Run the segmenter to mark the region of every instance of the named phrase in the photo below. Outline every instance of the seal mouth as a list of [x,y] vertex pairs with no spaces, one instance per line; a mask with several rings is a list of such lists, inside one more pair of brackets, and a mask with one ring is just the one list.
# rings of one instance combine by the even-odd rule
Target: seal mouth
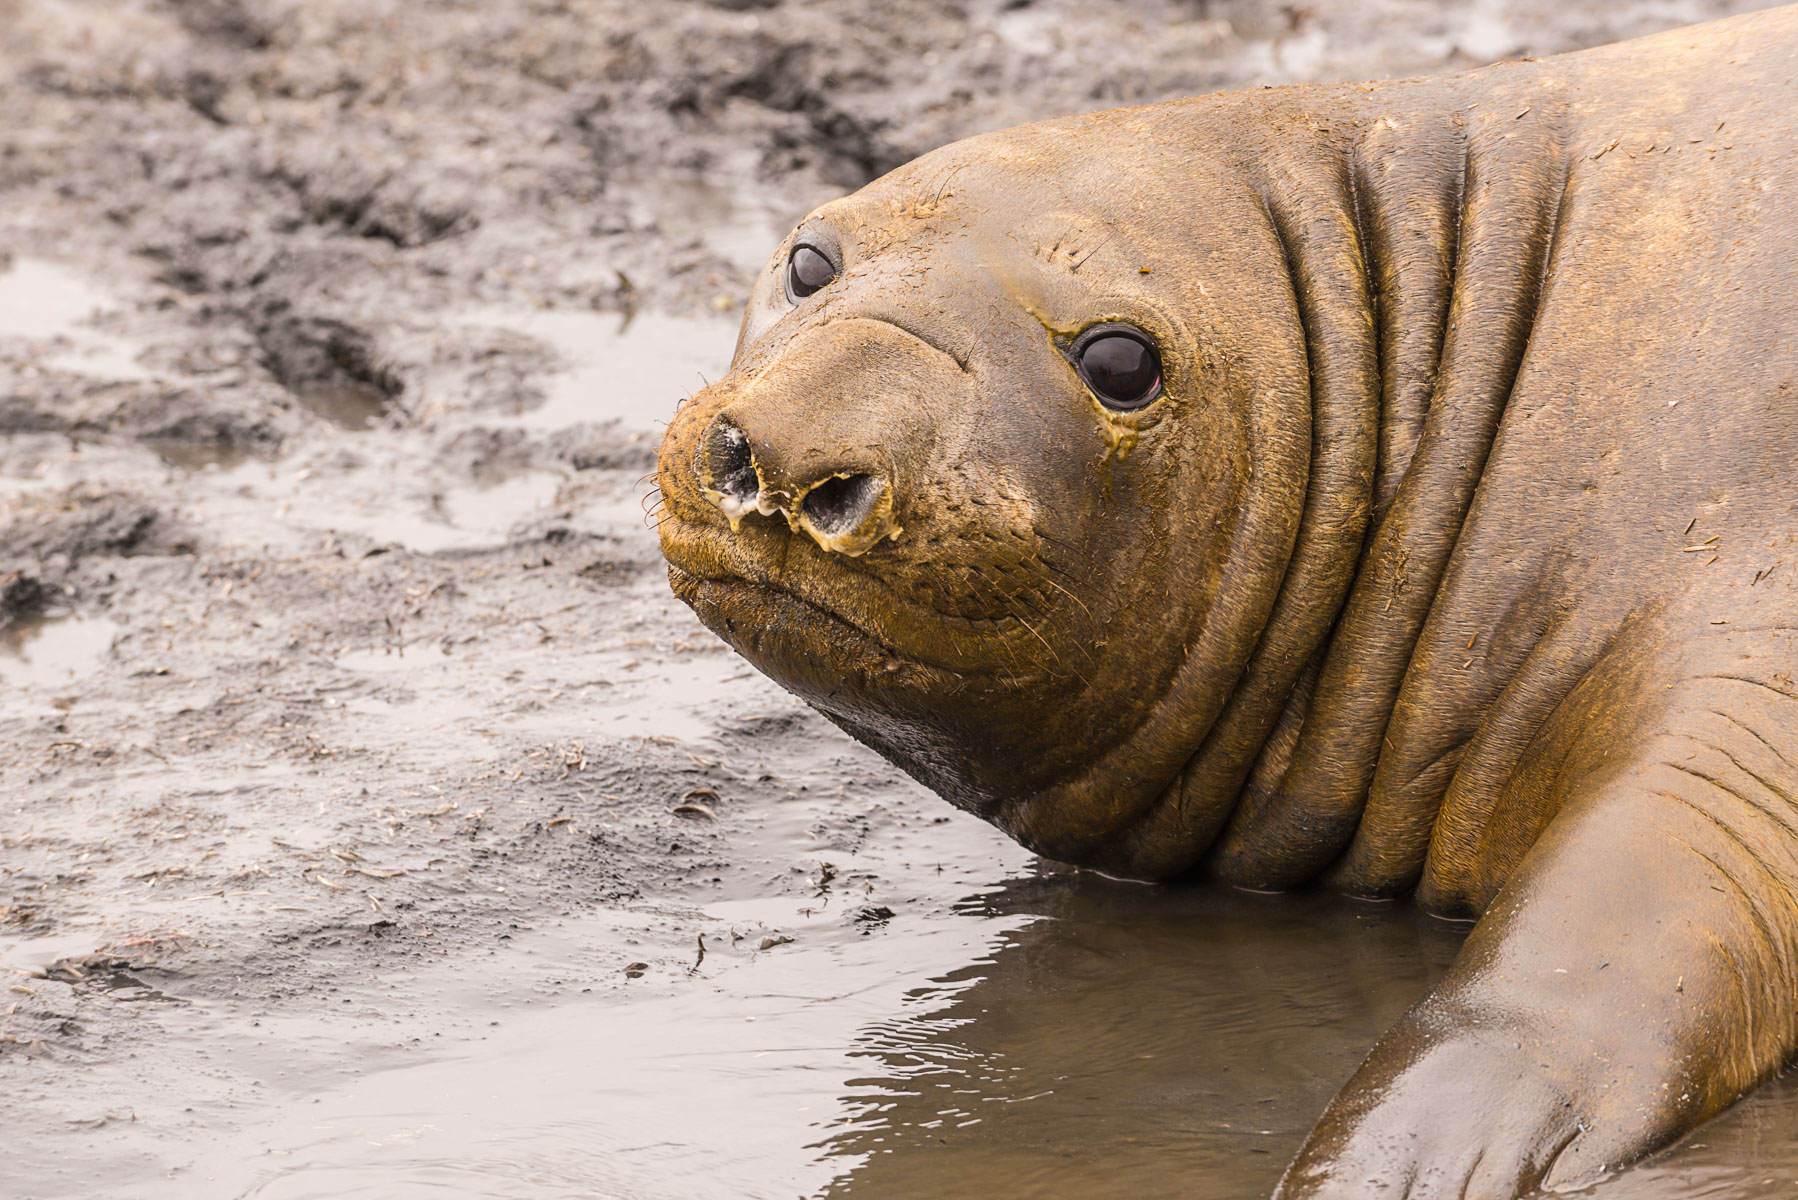
[[[766,673],[781,677],[778,667],[796,652],[811,664],[840,660],[847,673],[865,674],[869,683],[959,690],[976,683],[1012,690],[1037,686],[1049,678],[1049,672],[999,668],[925,655],[902,647],[889,632],[873,626],[801,581],[770,578],[753,559],[744,563],[741,548],[709,534],[710,529],[688,530],[673,538],[664,529],[663,549],[672,589],[716,631]],[[858,587],[879,587],[884,607],[907,612],[913,619],[945,627],[966,623],[970,643],[980,645],[991,632],[972,628],[977,622],[932,608],[918,610],[871,573],[856,571],[853,579]],[[786,632],[782,638],[791,644],[787,655],[762,655],[752,645],[770,640],[772,632],[755,626],[769,614],[755,615],[758,607],[771,608],[789,620],[788,627],[809,630],[803,641]]]
[[906,655],[880,637],[837,612],[781,587],[736,575],[699,575],[670,563],[669,576],[672,590],[735,648],[759,666],[762,660],[793,662],[797,656],[779,651],[769,654],[769,643],[799,641],[788,630],[797,627],[805,631],[804,641],[813,648],[808,665],[821,665],[817,648],[826,647],[836,680],[848,684],[860,675],[862,683],[937,689],[954,686],[966,676],[963,672]]

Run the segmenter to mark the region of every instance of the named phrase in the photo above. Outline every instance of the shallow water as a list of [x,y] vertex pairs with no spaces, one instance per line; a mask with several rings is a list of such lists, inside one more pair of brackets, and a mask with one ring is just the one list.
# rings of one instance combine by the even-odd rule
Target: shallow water
[[44,359],[46,365],[102,379],[129,380],[147,378],[149,373],[137,362],[143,346],[95,327],[97,322],[119,304],[91,285],[78,273],[56,262],[23,257],[12,260],[9,268],[0,260],[0,336],[54,343],[54,352]]
[[115,622],[101,616],[29,616],[0,629],[0,688],[4,689],[0,713],[49,710],[60,692],[98,669],[120,628]]
[[[1403,908],[1350,906],[1332,899],[1148,888],[1038,865],[986,828],[959,817],[883,831],[879,859],[898,853],[922,869],[880,906],[823,880],[815,896],[769,896],[751,878],[698,906],[707,952],[684,971],[652,973],[618,997],[586,994],[578,962],[583,946],[624,941],[654,918],[625,911],[564,923],[523,943],[506,976],[535,984],[523,998],[479,977],[425,982],[450,987],[471,1028],[421,1061],[289,1092],[275,1079],[280,1114],[222,1146],[214,1183],[255,1198],[478,1196],[758,1197],[1039,1194],[1060,1196],[1251,1195],[1266,1191],[1318,1110],[1375,1036],[1444,968],[1461,931]],[[749,818],[744,854],[777,860],[806,846],[815,804],[798,799]],[[840,881],[877,862],[838,852],[830,856]]]
[[463,314],[467,324],[493,326],[523,333],[553,346],[560,359],[560,368],[547,377],[545,402],[518,417],[519,424],[529,430],[558,430],[578,423],[616,421],[629,430],[661,429],[676,403],[722,375],[727,370],[736,327],[734,321],[648,312],[627,314],[561,310],[485,309]]
[[[997,1194],[1100,1200],[1123,1196],[1238,1200],[1267,1194],[1312,1121],[1382,1030],[1447,967],[1463,931],[1402,906],[1360,906],[1327,896],[1258,896],[1199,889],[1146,888],[1027,862],[1021,853],[957,817],[953,829],[895,834],[908,850],[942,849],[937,889],[848,925],[824,920],[824,906],[854,901],[732,894],[699,907],[707,950],[690,968],[636,980],[623,996],[589,994],[580,960],[594,944],[627,944],[655,918],[626,911],[565,923],[526,940],[494,974],[420,977],[458,1016],[422,1057],[337,1079],[267,1069],[273,1115],[220,1143],[206,1167],[206,1193],[284,1200],[474,1196],[514,1198],[923,1197],[986,1200]],[[1798,1089],[1777,1082],[1667,1156],[1586,1194],[1619,1199],[1789,1197],[1798,1179],[1792,1136]],[[754,819],[754,853],[802,844],[812,809],[803,801]],[[132,1195],[195,1195],[190,1176]],[[250,1047],[219,1047],[220,1065],[255,1057]],[[932,911],[933,902],[968,887],[960,902]]]
[[339,386],[303,388],[295,396],[305,407],[343,429],[354,431],[373,429],[391,411],[392,398],[380,390],[369,386]]
[[1325,897],[1266,897],[1197,890],[1143,889],[1082,875],[1017,880],[977,903],[983,911],[1035,914],[989,964],[971,964],[945,978],[970,985],[926,1021],[902,1012],[861,1032],[858,1051],[870,1068],[856,1081],[859,1113],[825,1144],[834,1156],[866,1156],[825,1191],[829,1195],[979,1195],[1002,1179],[1024,1194],[1090,1197],[1168,1195],[1252,1196],[1267,1193],[1315,1116],[1373,1041],[1446,968],[1462,931],[1403,909],[1361,907]]

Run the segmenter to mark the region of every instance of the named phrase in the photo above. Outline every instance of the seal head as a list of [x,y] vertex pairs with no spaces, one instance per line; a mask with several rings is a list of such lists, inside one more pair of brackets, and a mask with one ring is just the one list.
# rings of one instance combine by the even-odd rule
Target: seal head
[[1267,624],[1297,535],[1309,457],[1310,411],[1302,328],[1266,205],[1228,163],[1195,163],[1178,130],[1126,110],[1012,130],[947,147],[811,214],[759,275],[729,374],[681,406],[660,448],[661,538],[674,589],[710,627],[759,668],[955,804],[991,820],[1040,853],[1129,875],[1164,874],[1168,838],[1157,834],[1152,862],[1131,832],[1167,793],[1219,714]]

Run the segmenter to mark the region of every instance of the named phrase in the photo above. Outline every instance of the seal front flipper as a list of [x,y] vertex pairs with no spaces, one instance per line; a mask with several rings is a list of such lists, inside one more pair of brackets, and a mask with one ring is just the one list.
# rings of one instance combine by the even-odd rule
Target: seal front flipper
[[[1534,1188],[1589,1184],[1679,1137],[1781,1067],[1798,1043],[1798,698],[1790,682],[1797,659],[1790,631],[1746,621],[1714,636],[1695,629],[1620,653],[1570,696],[1535,748],[1534,767],[1516,779],[1480,846],[1451,863],[1433,863],[1425,900],[1486,910],[1449,976],[1389,1032],[1329,1108],[1283,1179],[1279,1200],[1363,1197],[1515,1197]],[[1517,867],[1489,901],[1484,893],[1514,859]]]

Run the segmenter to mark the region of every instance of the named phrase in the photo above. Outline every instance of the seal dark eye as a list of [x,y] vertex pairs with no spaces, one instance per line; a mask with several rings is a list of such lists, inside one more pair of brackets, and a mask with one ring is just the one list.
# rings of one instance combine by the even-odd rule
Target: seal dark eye
[[796,302],[813,294],[833,281],[837,275],[837,268],[822,251],[808,244],[800,244],[791,252],[787,268],[786,286],[790,299]]
[[1082,379],[1095,396],[1109,409],[1131,411],[1146,407],[1162,394],[1162,374],[1158,352],[1147,336],[1130,326],[1109,323],[1088,329],[1075,340],[1070,355]]

